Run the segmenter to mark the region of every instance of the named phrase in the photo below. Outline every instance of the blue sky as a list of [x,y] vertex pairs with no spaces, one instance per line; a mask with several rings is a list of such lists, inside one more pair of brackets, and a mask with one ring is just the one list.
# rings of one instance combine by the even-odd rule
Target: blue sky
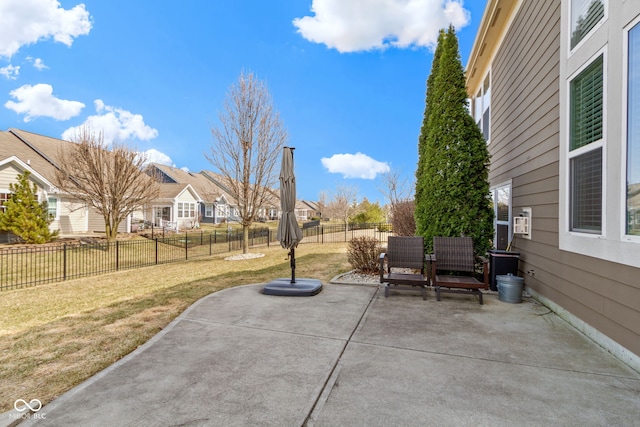
[[236,82],[241,71],[250,71],[266,83],[289,134],[289,145],[296,147],[295,158],[298,199],[317,200],[321,191],[331,194],[339,185],[358,189],[359,197],[384,203],[381,174],[390,169],[411,180],[417,163],[417,145],[425,102],[425,83],[431,67],[432,51],[438,30],[453,22],[458,32],[462,62],[466,64],[487,0],[448,1],[438,0],[219,0],[213,1],[105,0],[0,0],[0,129],[17,128],[58,138],[70,136],[77,127],[85,125],[104,131],[106,140],[118,140],[145,152],[155,161],[195,172],[214,168],[205,158],[212,144],[211,127],[218,127],[218,116],[230,86]]

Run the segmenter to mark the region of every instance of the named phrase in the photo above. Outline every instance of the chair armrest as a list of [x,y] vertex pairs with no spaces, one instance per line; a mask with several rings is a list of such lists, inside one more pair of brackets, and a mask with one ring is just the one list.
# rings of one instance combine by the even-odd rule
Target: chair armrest
[[430,268],[427,273],[427,274],[429,278],[432,282],[433,284],[436,276],[437,266],[437,262],[436,255],[434,254],[426,254],[425,257],[426,262],[428,263]]
[[482,256],[477,256],[476,259],[482,262],[483,266],[483,277],[484,281],[485,289],[489,289],[489,271],[488,265],[489,267],[489,261],[486,257]]
[[384,264],[386,257],[386,253],[381,253],[379,259],[379,267],[380,283],[383,283],[384,271]]

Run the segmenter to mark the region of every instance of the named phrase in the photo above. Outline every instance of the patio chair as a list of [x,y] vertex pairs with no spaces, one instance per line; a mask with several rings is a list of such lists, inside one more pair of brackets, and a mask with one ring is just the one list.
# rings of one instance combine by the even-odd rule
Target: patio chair
[[[437,301],[441,300],[441,292],[472,294],[478,297],[480,304],[483,304],[483,295],[480,289],[488,289],[488,260],[484,257],[476,257],[474,253],[473,242],[470,237],[434,237],[434,254],[427,256],[431,266],[431,277],[435,288]],[[483,267],[484,284],[474,277],[476,260],[482,261]]]
[[[426,300],[426,287],[429,283],[428,275],[425,275],[425,266],[424,241],[422,237],[396,237],[388,237],[388,243],[387,252],[380,255],[380,283],[385,283],[385,297],[388,297],[389,289],[391,285],[398,289],[402,289],[409,286],[413,289],[417,287],[421,288],[423,300]],[[386,275],[385,272],[385,261],[386,263]],[[404,269],[398,272],[397,269]]]

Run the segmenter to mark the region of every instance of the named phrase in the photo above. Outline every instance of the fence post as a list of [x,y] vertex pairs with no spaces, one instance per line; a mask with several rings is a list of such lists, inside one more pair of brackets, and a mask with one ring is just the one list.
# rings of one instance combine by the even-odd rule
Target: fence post
[[67,274],[67,245],[65,242],[63,245],[63,280],[66,280]]
[[116,258],[115,262],[116,266],[116,271],[120,270],[119,269],[119,242],[117,239],[115,243],[116,253]]
[[158,262],[158,238],[155,238],[155,263],[157,266]]
[[186,231],[185,232],[185,260],[189,259],[188,258],[188,235]]
[[212,241],[211,234],[209,234],[209,254],[211,257],[212,253]]

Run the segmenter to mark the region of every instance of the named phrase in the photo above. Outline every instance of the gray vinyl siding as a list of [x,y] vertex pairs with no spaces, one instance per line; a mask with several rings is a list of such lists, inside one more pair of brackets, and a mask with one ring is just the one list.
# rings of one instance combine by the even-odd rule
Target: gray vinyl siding
[[526,285],[634,353],[640,356],[640,271],[636,268],[565,251],[559,250],[559,182],[560,94],[560,40],[561,6],[558,0],[542,0],[537,2],[524,1],[512,23],[491,65],[491,139],[489,147],[492,156],[490,178],[493,185],[512,180],[512,211],[516,216],[525,207],[532,207],[532,240],[516,237],[513,249],[521,253],[520,275],[524,277]]

